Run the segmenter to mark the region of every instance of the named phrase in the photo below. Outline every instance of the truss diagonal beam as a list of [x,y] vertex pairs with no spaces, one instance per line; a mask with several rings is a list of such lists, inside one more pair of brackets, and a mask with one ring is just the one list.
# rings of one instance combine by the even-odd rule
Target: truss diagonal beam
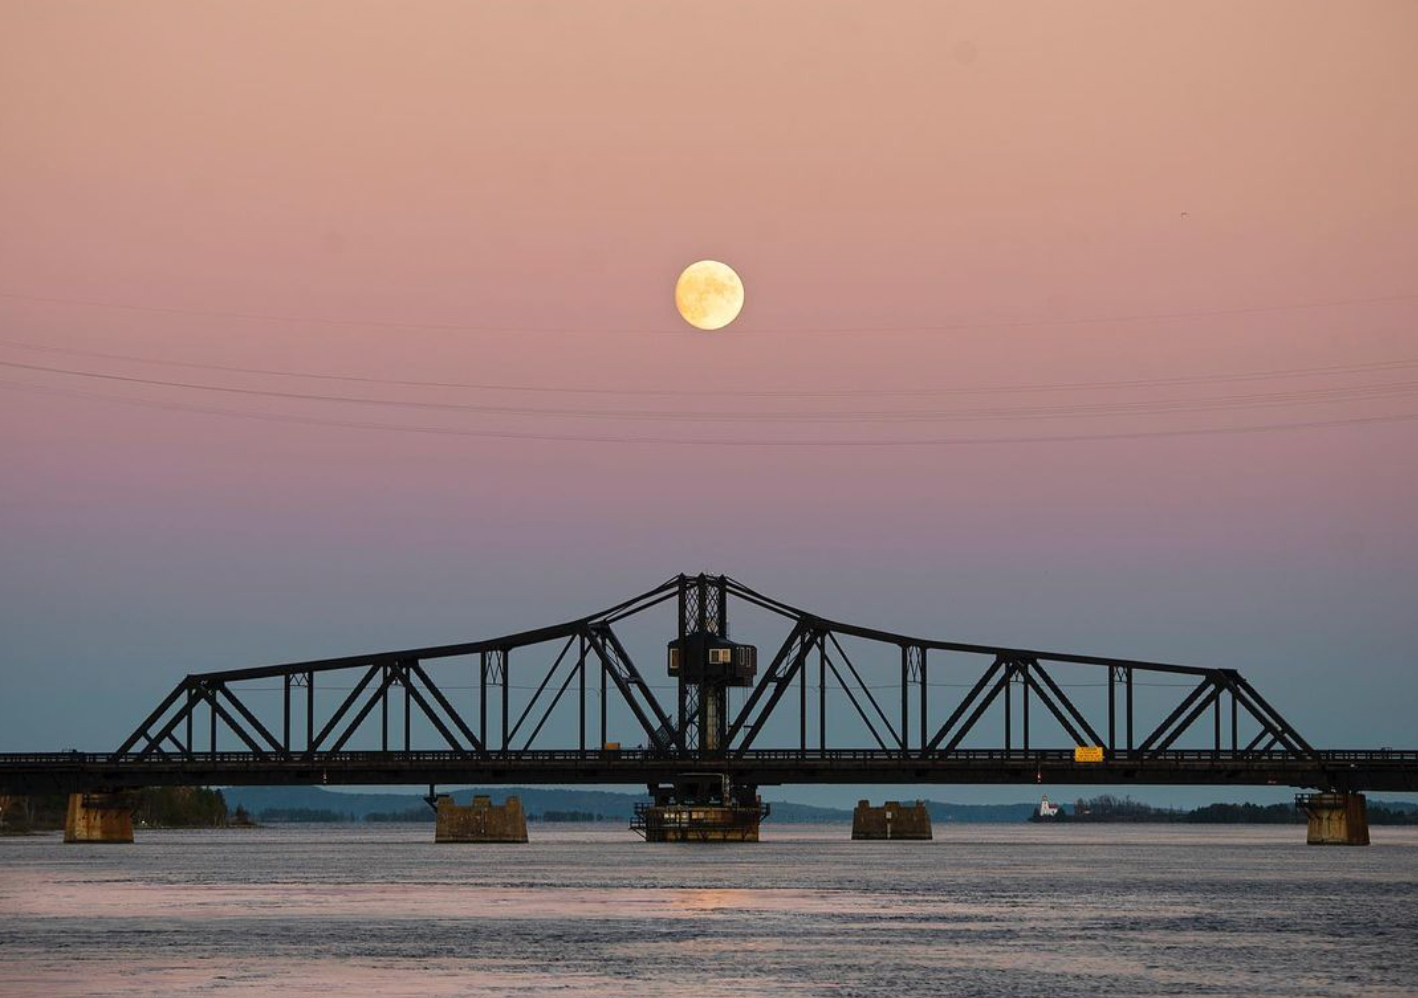
[[956,749],[962,740],[966,737],[996,698],[1006,690],[1011,679],[1012,664],[1005,666],[1001,663],[1004,670],[999,679],[982,699],[946,745],[945,751],[950,752]]
[[557,671],[570,649],[577,639],[577,635],[572,635],[567,640],[551,666],[547,671],[509,733],[507,739],[509,744],[515,739],[518,732]]
[[237,735],[258,758],[264,758],[268,755],[243,727],[226,710],[221,704],[213,688],[204,685],[198,687],[199,696],[206,700],[213,712],[224,721],[229,728]]
[[[380,688],[381,692],[388,687],[388,671],[383,663],[375,663],[370,665],[363,676],[342,702],[335,712],[311,742],[309,752],[317,751],[382,668],[386,674]],[[343,744],[343,737],[335,748]],[[361,721],[367,710],[360,715]]]
[[[806,658],[814,645],[821,646],[822,634],[794,629],[797,636],[797,648],[787,668],[775,669],[777,674],[772,681],[773,688],[768,695],[768,700],[745,735],[742,742],[734,752],[741,757],[747,752],[771,715],[776,706],[805,665]],[[726,745],[732,745],[732,737],[739,730],[740,722],[736,720],[734,729],[726,735]],[[760,683],[754,693],[768,685],[766,676],[764,682]],[[749,705],[745,703],[745,710],[741,712],[741,717],[745,716]]]
[[1061,707],[1066,710],[1081,729],[1091,740],[1086,743],[1080,740],[1075,744],[1104,745],[1104,741],[1082,713],[1043,667],[1037,662],[1031,662],[1025,671],[1026,675],[1031,677],[1037,674],[1053,693]]
[[397,675],[397,670],[390,666],[374,665],[362,681],[351,693],[335,716],[321,733],[317,743],[323,739],[369,684],[376,672],[383,670],[383,676],[373,695],[367,700],[342,732],[328,751],[332,753],[340,751],[392,685]]
[[478,738],[422,667],[418,660],[409,662],[410,669],[424,684],[426,690],[446,713],[458,730],[478,754],[486,756],[487,750],[482,741]]
[[870,689],[869,685],[864,681],[835,635],[828,631],[827,635],[845,665],[860,686],[867,699],[875,710],[891,737],[892,741],[905,748],[904,741],[880,706]]
[[810,631],[799,621],[791,630],[775,654],[770,664],[753,688],[749,696],[726,731],[724,742],[726,746],[731,745],[769,688],[780,682],[783,663],[795,647]]
[[[121,745],[114,754],[120,756],[128,753],[145,734],[166,712],[188,688],[188,680],[176,685],[173,689]],[[159,742],[163,736],[159,736]]]
[[408,664],[402,663],[396,667],[401,675],[401,680],[414,703],[418,705],[424,714],[442,736],[452,749],[460,753],[468,753],[468,748],[458,741],[456,737],[443,721],[418,689]]
[[1265,714],[1270,717],[1278,734],[1283,732],[1284,739],[1292,743],[1297,751],[1315,759],[1319,758],[1318,754],[1281,715],[1265,699],[1253,686],[1238,673],[1232,672],[1231,677],[1236,685],[1247,693]]
[[1203,713],[1217,701],[1223,688],[1220,684],[1212,683],[1209,689],[1179,723],[1174,727],[1170,733],[1160,740],[1152,751],[1154,755],[1168,749],[1183,734],[1188,730]]
[[[605,669],[650,740],[651,744],[662,750],[675,746],[685,752],[682,737],[663,710],[616,635],[607,624],[587,628],[585,633],[588,642],[601,660]],[[646,711],[647,707],[653,713],[654,723]],[[667,736],[672,745],[662,744]],[[636,693],[645,700],[643,707]]]
[[[926,746],[926,751],[933,753],[970,708],[976,699],[994,678],[996,673],[1004,666],[1004,660],[997,658],[993,662],[965,696]],[[951,743],[953,748],[958,740]]]
[[1073,741],[1075,746],[1086,744],[1083,736],[1049,694],[1033,676],[1034,669],[1012,666],[1015,672],[1021,675],[1027,687],[1033,690],[1046,707]]
[[1155,745],[1192,706],[1198,698],[1204,695],[1214,682],[1210,676],[1206,676],[1201,681],[1143,741],[1138,747],[1137,751],[1145,753],[1151,750]]
[[158,748],[161,742],[171,736],[178,724],[191,717],[199,700],[197,695],[195,682],[189,679],[182,684],[177,692],[186,692],[188,696],[182,707],[172,715],[155,737],[149,738],[149,745],[139,753],[139,758],[146,758],[154,750]]
[[239,699],[222,683],[216,687],[217,691],[226,698],[248,724],[262,736],[277,754],[286,755],[286,749],[282,744]]
[[867,729],[882,750],[887,750],[887,745],[880,735],[839,671],[830,654],[826,654],[824,649],[823,661],[837,679],[848,699],[857,712]]
[[543,728],[573,680],[577,675],[577,669],[574,667],[567,670],[566,676],[523,746],[522,751],[526,752]]

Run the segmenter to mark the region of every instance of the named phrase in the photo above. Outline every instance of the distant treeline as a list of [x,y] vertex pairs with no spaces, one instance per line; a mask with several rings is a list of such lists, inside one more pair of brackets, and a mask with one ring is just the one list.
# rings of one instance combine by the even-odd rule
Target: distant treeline
[[267,808],[258,812],[258,820],[263,823],[336,823],[354,821],[354,814],[327,809],[291,807],[289,808]]
[[364,820],[368,822],[385,823],[407,823],[411,822],[424,823],[432,822],[435,817],[434,810],[425,803],[418,806],[396,811],[380,812],[372,812],[365,815]]
[[228,821],[228,810],[222,791],[198,787],[158,787],[144,789],[138,792],[138,803],[133,814],[135,825],[142,827],[225,827]]
[[598,813],[575,810],[546,810],[539,815],[535,814],[528,814],[528,821],[559,822],[594,822],[622,820],[612,816],[608,816]]
[[[224,827],[228,824],[227,805],[220,790],[194,787],[154,787],[131,792],[134,802],[133,820],[136,827],[159,828]],[[5,798],[0,811],[0,832],[15,834],[63,829],[68,801],[66,794]]]
[[[366,813],[361,819],[352,813],[316,808],[267,808],[260,811],[258,816],[261,823],[338,823],[362,821],[372,823],[432,823],[436,817],[433,809],[424,804],[401,810]],[[617,817],[587,811],[569,810],[547,810],[540,813],[527,813],[527,820],[531,822],[589,822],[622,820]]]
[[[616,816],[612,816],[586,811],[549,809],[539,813],[529,813],[525,816],[529,822],[586,822],[623,820]],[[434,810],[426,806],[422,806],[399,811],[368,813],[363,820],[370,822],[432,822],[435,818]]]
[[[1302,824],[1307,817],[1292,804],[1282,803],[1268,805],[1215,803],[1190,810],[1159,808],[1126,798],[1103,795],[1098,797],[1077,800],[1070,810],[1066,805],[1054,818],[1041,818],[1036,815],[1030,820],[1041,821],[1130,823],[1265,824]],[[1368,822],[1372,825],[1418,825],[1418,809],[1368,802]]]

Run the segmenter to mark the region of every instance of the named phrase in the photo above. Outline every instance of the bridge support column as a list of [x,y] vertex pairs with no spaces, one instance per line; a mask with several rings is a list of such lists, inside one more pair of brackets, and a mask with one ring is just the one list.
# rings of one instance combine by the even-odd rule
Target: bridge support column
[[528,838],[525,814],[517,796],[509,796],[502,805],[493,805],[489,796],[477,795],[468,806],[457,805],[448,794],[436,797],[435,843],[526,843]]
[[1306,813],[1308,820],[1307,842],[1311,845],[1370,845],[1370,840],[1367,817],[1366,797],[1360,793],[1328,792],[1296,796],[1297,806]]
[[880,807],[872,807],[867,800],[860,800],[853,812],[852,840],[933,840],[933,832],[929,814],[923,802],[918,800],[912,805],[903,805],[895,801],[888,801]]
[[63,842],[70,843],[133,843],[132,800],[128,794],[119,793],[92,792],[71,794],[68,801]]

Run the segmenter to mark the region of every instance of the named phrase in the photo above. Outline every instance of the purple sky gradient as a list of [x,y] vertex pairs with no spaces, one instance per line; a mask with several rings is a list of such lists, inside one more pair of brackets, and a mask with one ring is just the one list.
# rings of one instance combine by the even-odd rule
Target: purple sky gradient
[[[0,750],[112,746],[184,672],[487,635],[582,613],[681,571],[716,570],[830,615],[917,633],[1239,667],[1319,744],[1411,744],[1418,575],[1418,422],[1400,420],[1250,434],[1250,426],[1413,416],[1418,296],[1418,63],[1411,57],[1418,7],[1410,3],[721,3],[106,4],[13,1],[0,6],[0,362],[0,416]],[[722,334],[693,333],[673,313],[672,283],[684,264],[708,256],[734,265],[748,288],[743,316]],[[251,390],[576,411],[528,416],[273,398],[80,377],[33,366]],[[386,379],[613,390],[627,395],[396,387],[166,366],[93,354]],[[351,427],[334,422],[553,437],[657,437],[675,445],[515,439]],[[710,423],[597,417],[590,410],[775,414]],[[882,424],[862,412],[947,410],[934,420]],[[864,394],[812,399],[713,394],[825,390]],[[1336,367],[1352,370],[1236,381],[1230,375]],[[840,412],[843,422],[783,423],[800,410]],[[920,438],[987,442],[881,447],[874,442]],[[1211,411],[1156,412],[1158,406],[1221,399]],[[805,446],[695,446],[705,438]],[[1115,386],[1024,392],[1025,386],[1101,383]],[[1126,437],[1025,443],[1014,437]]]

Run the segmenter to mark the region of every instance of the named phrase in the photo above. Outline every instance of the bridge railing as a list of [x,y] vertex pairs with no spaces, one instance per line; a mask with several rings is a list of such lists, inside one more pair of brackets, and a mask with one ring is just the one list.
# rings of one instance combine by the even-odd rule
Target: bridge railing
[[[0,753],[0,767],[40,766],[49,767],[173,767],[190,763],[208,765],[300,767],[334,765],[375,765],[387,763],[430,763],[444,765],[496,762],[509,763],[621,762],[643,764],[700,765],[710,768],[728,762],[793,762],[802,761],[847,762],[994,762],[1031,761],[1074,764],[1074,753],[1068,749],[956,749],[945,753],[871,749],[753,749],[729,759],[721,755],[667,754],[654,750],[629,748],[616,750],[578,749],[494,751],[482,757],[450,750],[345,750],[287,757],[243,751],[200,752],[180,757],[137,753],[115,754],[71,751],[40,753]],[[1105,753],[1104,762],[1185,761],[1293,761],[1294,755],[1284,750],[1172,749],[1156,752],[1118,750]],[[1385,762],[1418,763],[1418,750],[1372,749],[1318,750],[1317,757],[1328,764]]]

